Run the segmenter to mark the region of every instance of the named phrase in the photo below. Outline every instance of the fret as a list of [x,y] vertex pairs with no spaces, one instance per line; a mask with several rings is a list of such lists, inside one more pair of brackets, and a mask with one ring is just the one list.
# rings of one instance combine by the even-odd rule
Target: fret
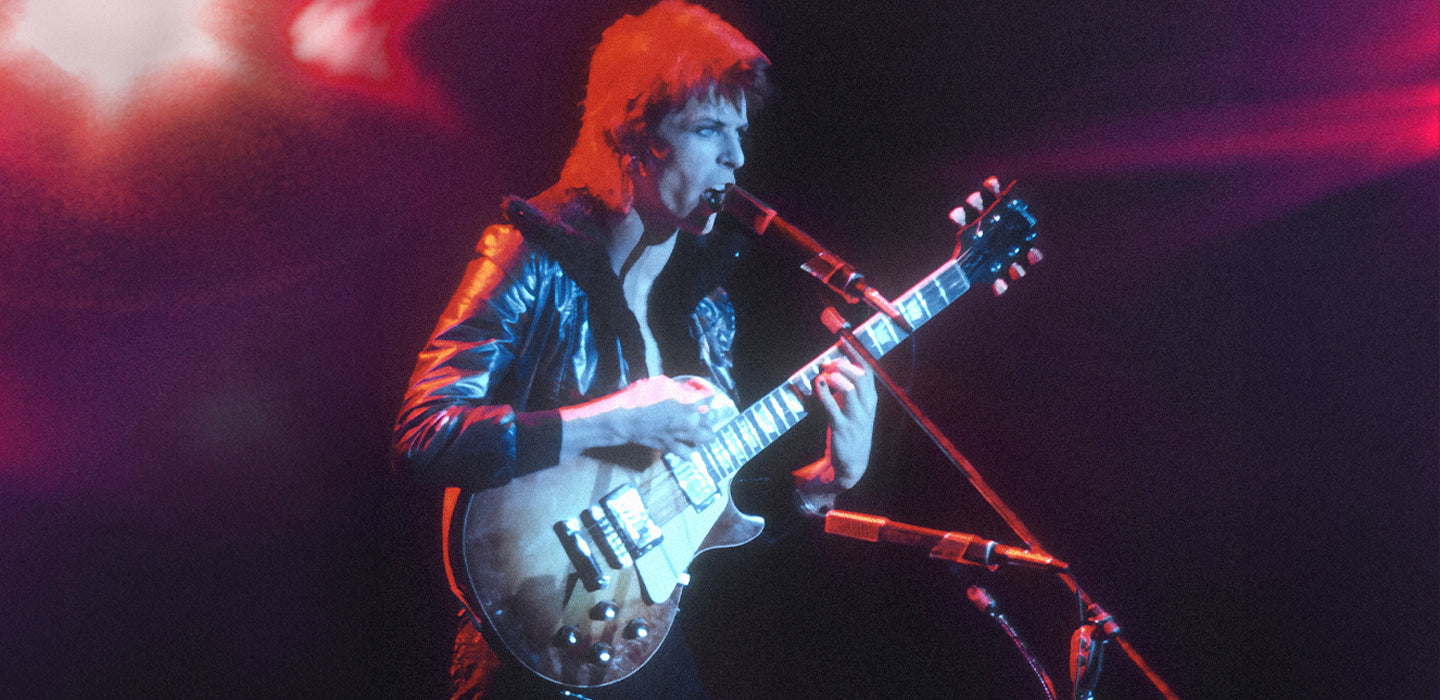
[[[969,289],[970,285],[968,280],[958,265],[953,264],[945,271],[943,276],[937,276],[937,281],[943,282],[947,285],[946,290],[953,298],[957,298]],[[945,281],[947,277],[949,281]]]
[[814,378],[819,375],[819,371],[818,361],[805,366],[798,373],[792,377],[791,385],[798,395],[807,398],[811,396]]
[[920,288],[914,296],[918,308],[922,314],[922,318],[918,321],[922,323],[932,317],[933,313],[925,297],[925,288]]
[[767,443],[761,440],[757,433],[753,424],[748,415],[742,414],[739,418],[738,422],[741,436],[750,452],[751,456],[758,453]]
[[700,447],[692,458],[694,462],[703,467],[712,480],[718,483],[725,475],[722,469],[711,450],[708,444]]
[[[883,353],[887,341],[887,337],[892,333],[889,324],[878,324],[874,327],[862,329],[855,333],[856,338],[867,351],[873,355],[877,356]],[[885,330],[886,332],[883,337],[877,330]]]
[[742,463],[748,460],[748,456],[745,454],[743,446],[738,438],[735,434],[735,429],[730,429],[734,424],[734,418],[731,423],[726,425],[719,433],[726,447],[737,462]]
[[[787,391],[778,392],[772,393],[773,401],[779,406],[786,417],[786,422],[788,426],[792,427],[797,424],[808,414],[802,403],[791,393]],[[790,401],[795,401],[795,406],[791,405]]]
[[799,418],[803,418],[806,413],[803,403],[790,384],[788,383],[778,388],[774,393],[779,395],[787,408],[788,412],[797,417],[796,424]]
[[906,299],[902,308],[902,313],[906,320],[912,328],[916,328],[927,320],[923,309],[918,300],[912,296]]
[[769,421],[765,426],[768,434],[773,430],[774,436],[770,438],[772,440],[785,432],[791,426],[788,422],[788,417],[783,411],[783,407],[778,404],[773,392],[762,397],[755,404],[763,409],[764,420]]
[[739,465],[735,461],[732,454],[718,441],[710,444],[707,448],[713,457],[712,463],[716,465],[718,473],[720,472],[722,478],[731,474],[738,470]]
[[769,408],[763,399],[746,411],[755,413],[755,422],[759,427],[762,433],[762,438],[766,444],[772,441],[780,435],[781,430],[777,429],[776,423],[770,412]]
[[938,279],[934,284],[928,286],[926,292],[929,303],[936,307],[936,313],[945,308],[948,304],[948,297],[943,285]]

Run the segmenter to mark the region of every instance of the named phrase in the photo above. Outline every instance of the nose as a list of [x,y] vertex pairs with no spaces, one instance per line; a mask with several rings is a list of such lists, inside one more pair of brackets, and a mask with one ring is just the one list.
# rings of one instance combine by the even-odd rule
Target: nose
[[728,134],[723,148],[719,158],[719,162],[733,170],[738,169],[744,165],[745,159],[739,133],[732,132]]

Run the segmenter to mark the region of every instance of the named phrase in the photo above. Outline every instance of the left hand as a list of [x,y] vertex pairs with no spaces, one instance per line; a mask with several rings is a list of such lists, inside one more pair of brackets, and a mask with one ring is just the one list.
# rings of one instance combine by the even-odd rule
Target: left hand
[[803,501],[812,509],[831,504],[835,495],[854,486],[866,472],[871,448],[877,399],[873,372],[850,358],[825,363],[813,384],[814,394],[829,417],[826,454],[822,459],[794,472],[795,483]]
[[825,363],[814,382],[815,394],[829,417],[829,428],[827,434],[827,456],[834,473],[834,480],[841,489],[850,489],[862,477],[867,469],[871,449],[877,397],[873,372],[847,358]]

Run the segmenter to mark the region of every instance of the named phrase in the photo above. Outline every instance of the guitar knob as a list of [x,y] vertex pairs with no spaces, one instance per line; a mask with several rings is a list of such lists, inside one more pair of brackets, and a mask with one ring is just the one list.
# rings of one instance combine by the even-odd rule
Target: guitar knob
[[643,639],[647,638],[650,632],[647,622],[643,618],[633,620],[624,628],[624,636],[629,639]]
[[573,647],[579,644],[580,640],[578,627],[568,625],[559,629],[556,634],[554,640],[555,645],[561,647]]
[[590,649],[588,662],[599,665],[608,665],[611,661],[613,657],[613,653],[609,645],[603,643],[599,643]]
[[613,602],[607,601],[603,601],[592,607],[589,612],[591,619],[598,621],[607,621],[615,619],[618,612],[618,608]]

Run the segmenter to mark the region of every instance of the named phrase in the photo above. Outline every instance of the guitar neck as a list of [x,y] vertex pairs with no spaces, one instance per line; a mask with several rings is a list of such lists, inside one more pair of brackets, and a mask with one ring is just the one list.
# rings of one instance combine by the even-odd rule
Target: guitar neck
[[[700,450],[712,477],[717,483],[733,474],[807,415],[804,398],[810,394],[813,381],[820,373],[824,364],[845,357],[837,343],[795,373],[786,381],[717,429],[717,439]],[[950,260],[895,301],[894,305],[912,329],[917,329],[966,292],[971,285],[961,266],[961,260]],[[855,329],[854,335],[873,357],[881,357],[900,344],[909,334],[887,317],[877,314]]]

